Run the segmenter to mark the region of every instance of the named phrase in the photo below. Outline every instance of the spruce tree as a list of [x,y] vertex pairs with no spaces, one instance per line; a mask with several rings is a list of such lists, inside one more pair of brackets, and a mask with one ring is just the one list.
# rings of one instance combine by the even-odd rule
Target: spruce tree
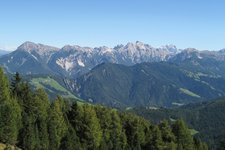
[[178,145],[178,149],[182,147],[182,149],[187,150],[192,150],[194,149],[194,145],[193,138],[191,135],[191,134],[189,130],[186,126],[183,120],[177,120],[173,125],[172,130],[175,136],[176,136],[176,140]]
[[125,146],[123,145],[126,144],[126,139],[122,139],[124,138],[123,133],[122,125],[121,120],[118,114],[114,109],[111,113],[112,121],[110,127],[110,139],[112,142],[112,149],[116,150],[121,149]]
[[106,146],[107,148],[108,149],[112,149],[113,145],[111,141],[112,139],[110,137],[110,133],[112,132],[111,129],[112,119],[111,114],[111,110],[101,106],[96,106],[95,108],[97,116],[97,117],[99,120],[100,125],[102,130],[102,136],[101,149],[105,148]]
[[62,139],[60,149],[63,150],[81,150],[81,147],[79,139],[76,134],[75,130],[71,127],[69,127],[67,132],[66,133],[65,137]]
[[48,131],[48,123],[47,125],[48,117],[48,113],[50,106],[47,94],[46,93],[43,89],[38,89],[35,94],[34,103],[34,104],[36,107],[37,108],[35,114],[36,112],[36,120],[35,125],[37,128],[38,134],[38,138],[39,144],[37,145],[38,149],[48,149],[49,145],[49,141],[48,136],[49,138]]
[[97,149],[99,146],[101,142],[102,136],[102,131],[100,126],[99,121],[96,115],[95,109],[91,106],[86,104],[82,106],[82,114],[83,112],[82,119],[83,126],[82,128],[83,136],[79,138],[81,138],[81,142],[83,142],[86,146],[87,144],[88,149]]
[[152,138],[150,144],[151,142],[150,146],[151,144],[151,149],[157,150],[161,150],[164,148],[162,147],[166,147],[162,144],[164,144],[162,138],[161,133],[158,127],[159,126],[154,126],[152,129]]
[[35,123],[37,118],[37,114],[36,113],[38,108],[37,107],[35,103],[35,96],[34,94],[27,83],[23,83],[21,86],[21,90],[18,94],[18,97],[17,97],[20,102],[20,104],[22,107],[22,119],[23,127],[20,132],[21,133],[19,136],[20,141],[19,145],[24,149],[35,149],[39,143],[38,133],[38,131],[37,127]]
[[65,105],[64,100],[60,97],[58,97],[53,103],[50,110],[49,115],[48,129],[49,135],[49,149],[54,150],[56,150],[60,148],[60,145],[61,141],[66,134],[67,130],[68,130],[68,126],[66,122],[65,117],[64,111]]
[[170,126],[169,125],[168,121],[165,120],[163,121],[159,124],[159,128],[161,132],[162,139],[165,144],[165,149],[172,149],[170,150],[174,149],[174,150],[176,149],[176,145],[175,142],[176,144],[176,139],[173,133],[172,134],[172,130]]
[[174,135],[173,135],[171,127],[169,125],[168,121],[165,120],[163,121],[159,124],[159,128],[161,131],[163,141],[166,142],[170,143],[171,142],[175,142],[175,140],[176,140]]
[[17,100],[11,97],[10,94],[9,84],[7,79],[2,69],[0,67],[0,141],[4,142],[5,143],[13,144],[17,143],[17,137],[19,130],[21,118],[21,111],[20,107],[17,102]]
[[11,91],[13,95],[13,96],[17,96],[18,93],[22,91],[19,90],[22,78],[21,78],[19,73],[17,71],[13,78],[11,82]]
[[145,132],[146,131],[148,127],[146,126],[146,122],[145,122],[140,118],[136,116],[132,115],[126,115],[125,119],[124,117],[125,122],[124,123],[124,127],[127,139],[127,142],[130,148],[133,149],[139,149],[146,143]]
[[81,109],[76,102],[74,103],[73,103],[70,109],[67,113],[67,117],[70,123],[70,124],[74,129],[77,133],[79,135],[83,134],[79,132],[81,132],[82,121],[81,117],[82,119],[82,115],[80,109]]

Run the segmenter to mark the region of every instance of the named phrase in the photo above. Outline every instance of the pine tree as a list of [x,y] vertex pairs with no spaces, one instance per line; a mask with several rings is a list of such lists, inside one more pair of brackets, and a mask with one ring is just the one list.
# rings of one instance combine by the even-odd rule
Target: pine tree
[[83,134],[81,138],[81,142],[87,145],[88,149],[97,149],[99,146],[101,142],[102,136],[102,131],[100,126],[99,121],[96,115],[95,109],[91,106],[86,104],[84,106],[83,104],[81,111],[82,109],[82,121],[83,125],[81,131]]
[[38,108],[37,107],[35,103],[35,96],[33,92],[31,91],[29,86],[28,83],[22,83],[20,91],[16,94],[18,94],[18,97],[17,97],[22,108],[22,119],[23,127],[20,132],[21,133],[19,136],[19,145],[24,149],[34,149],[39,145],[38,130],[36,125],[37,113]]
[[175,145],[176,139],[173,133],[172,134],[172,130],[170,126],[169,125],[168,121],[165,120],[163,121],[159,124],[159,128],[161,132],[163,142],[165,143],[165,149],[172,149],[170,150],[174,149],[175,150],[176,148],[176,143]]
[[102,136],[101,149],[103,149],[107,147],[107,149],[112,149],[113,145],[112,147],[113,144],[112,144],[110,136],[111,131],[110,127],[111,129],[112,119],[111,114],[111,110],[101,106],[96,106],[95,108],[97,117],[99,120],[100,125],[102,130]]
[[3,72],[3,71],[0,67],[0,141],[4,142],[5,143],[13,144],[17,143],[17,137],[19,130],[21,118],[21,111],[20,107],[17,102],[16,99],[12,98],[11,99],[10,93],[9,84],[7,79]]
[[29,101],[33,98],[33,94],[28,83],[26,82],[22,82],[18,87],[17,91],[16,92],[16,98],[18,99],[18,103],[19,103],[21,107],[23,112],[21,113],[25,113],[26,109],[27,108],[29,103],[31,102]]
[[127,142],[130,148],[133,149],[140,149],[146,143],[145,132],[146,131],[148,127],[146,125],[147,122],[144,122],[143,119],[140,118],[136,116],[132,115],[126,115],[125,119],[124,117],[125,122],[124,123],[124,127],[127,139]]
[[36,117],[35,125],[37,128],[38,134],[37,139],[38,137],[39,144],[37,145],[38,149],[48,149],[49,145],[49,141],[48,136],[49,138],[48,131],[48,126],[47,122],[48,116],[48,111],[50,107],[50,106],[47,94],[45,92],[43,89],[38,89],[35,94],[34,103],[34,104],[36,107],[36,113],[35,111]]
[[87,139],[91,139],[87,141],[89,149],[94,149],[99,147],[102,137],[102,131],[100,126],[99,121],[96,114],[95,110],[92,106],[86,105],[83,106],[84,114],[84,122],[87,126],[86,131],[90,132],[86,135]]
[[161,130],[162,136],[163,141],[166,142],[170,143],[171,142],[175,142],[175,140],[176,140],[174,135],[173,135],[171,127],[169,125],[168,121],[165,120],[163,121],[159,124],[159,129]]
[[22,78],[21,78],[19,73],[17,71],[13,78],[11,82],[11,91],[14,97],[15,95],[17,98],[17,94],[22,91],[19,90]]
[[112,142],[112,149],[117,150],[122,149],[126,143],[126,139],[122,139],[125,138],[123,134],[122,125],[121,120],[118,114],[114,109],[111,113],[112,121],[109,129],[110,131],[110,139]]
[[81,132],[82,122],[82,118],[81,109],[76,102],[74,103],[73,103],[70,110],[68,111],[67,115],[68,121],[69,119],[70,124],[74,129],[77,133],[79,135],[83,134],[79,132]]
[[172,130],[175,136],[176,136],[176,140],[178,145],[178,149],[181,149],[182,146],[182,149],[187,150],[193,150],[194,148],[193,138],[192,137],[190,132],[186,126],[183,120],[177,120],[173,125]]
[[49,149],[54,150],[55,150],[59,149],[61,141],[65,135],[68,129],[68,126],[66,122],[64,113],[65,105],[64,100],[60,97],[58,97],[53,103],[50,110],[48,126],[49,138],[50,144]]
[[71,127],[69,127],[68,131],[67,131],[65,136],[62,140],[60,148],[62,150],[81,150],[81,147],[79,139],[76,134],[75,130]]
[[164,146],[163,143],[164,145],[162,138],[161,133],[158,127],[159,126],[153,126],[152,131],[152,138],[150,144],[151,142],[150,146],[151,144],[151,149],[158,150],[162,150]]

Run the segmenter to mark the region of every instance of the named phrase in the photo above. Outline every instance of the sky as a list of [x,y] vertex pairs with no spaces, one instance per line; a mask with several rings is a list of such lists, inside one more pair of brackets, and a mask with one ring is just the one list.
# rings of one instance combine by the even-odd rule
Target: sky
[[168,44],[173,44],[182,49],[192,47],[201,50],[217,50],[225,48],[225,0],[0,0],[0,49],[13,50],[25,41],[29,41],[60,47],[68,44],[73,45],[96,47],[105,45],[106,46],[113,47],[119,44],[125,44],[129,42],[141,41],[156,47]]

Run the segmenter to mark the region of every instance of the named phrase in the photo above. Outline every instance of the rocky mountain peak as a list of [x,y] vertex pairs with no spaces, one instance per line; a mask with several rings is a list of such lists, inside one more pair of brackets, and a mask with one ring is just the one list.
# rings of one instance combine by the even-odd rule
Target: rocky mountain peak
[[168,51],[176,53],[179,52],[179,51],[175,45],[170,44],[168,45],[163,46],[160,48],[164,49],[168,50]]
[[114,49],[104,46],[100,46],[102,47],[96,48],[94,49],[98,51],[96,52],[99,52],[101,54],[109,53],[113,53]]
[[130,42],[128,43],[123,47],[118,48],[123,51],[127,51],[133,53],[135,53],[139,51],[145,50],[150,48],[150,46],[143,43],[139,41],[134,42],[136,43],[132,43]]
[[117,50],[125,46],[122,44],[118,44],[120,45],[115,46],[113,49]]
[[93,51],[93,48],[87,47],[83,47],[76,45],[71,46],[73,45],[66,45],[60,50],[63,51],[69,51],[84,52],[89,52]]
[[66,45],[60,49],[63,51],[66,51],[75,50],[77,47],[78,46]]
[[125,48],[128,49],[134,49],[135,48],[135,44],[130,42],[126,44]]
[[146,45],[143,43],[139,41],[135,41],[137,42],[135,44],[137,49],[146,49]]
[[40,55],[42,55],[50,52],[57,51],[60,49],[58,48],[42,44],[38,44],[31,42],[28,41],[24,43],[17,48],[17,50],[21,51],[25,51],[30,53],[35,52],[39,54]]
[[188,53],[198,52],[198,50],[194,48],[187,48],[183,50],[183,52]]
[[[155,62],[173,60],[177,61],[181,61],[191,57],[199,58],[199,59],[207,57],[214,58],[218,58],[221,60],[225,58],[225,54],[223,57],[217,57],[222,55],[218,53],[218,50],[216,54],[209,52],[205,52],[197,51],[196,49],[190,48],[183,50],[177,49],[176,45],[167,45],[160,47],[156,48],[142,42],[138,41],[134,42],[130,42],[125,45],[119,45],[113,48],[105,46],[97,47],[93,48],[89,47],[83,47],[76,45],[66,45],[62,48],[60,50],[57,48],[41,44],[34,43],[28,41],[19,46],[16,52],[9,56],[4,63],[6,62],[10,62],[14,63],[12,59],[20,56],[23,61],[28,61],[23,52],[22,54],[18,51],[28,52],[28,56],[39,63],[44,64],[46,68],[55,72],[60,73],[71,76],[76,76],[85,73],[101,63],[108,62],[127,65],[133,65],[138,63],[147,62]],[[20,63],[24,65],[24,62]]]
[[17,50],[21,50],[30,51],[38,48],[38,45],[32,42],[28,41],[25,42],[18,47]]

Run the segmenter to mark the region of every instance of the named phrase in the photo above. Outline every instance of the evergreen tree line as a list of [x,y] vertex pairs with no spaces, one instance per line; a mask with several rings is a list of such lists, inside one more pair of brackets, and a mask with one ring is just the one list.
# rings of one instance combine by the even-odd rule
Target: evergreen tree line
[[10,84],[2,69],[0,69],[0,142],[16,146],[26,150],[124,150],[139,150],[143,149],[150,150],[206,150],[208,149],[206,144],[197,139],[193,138],[188,128],[182,120],[171,123],[164,121],[157,125],[151,123],[144,119],[133,114],[122,113],[114,109],[110,109],[102,106],[95,106],[87,104],[78,105],[76,102],[72,104],[58,96],[54,102],[50,103],[48,96],[43,89],[32,91],[28,84],[22,81],[18,73],[14,77]]

